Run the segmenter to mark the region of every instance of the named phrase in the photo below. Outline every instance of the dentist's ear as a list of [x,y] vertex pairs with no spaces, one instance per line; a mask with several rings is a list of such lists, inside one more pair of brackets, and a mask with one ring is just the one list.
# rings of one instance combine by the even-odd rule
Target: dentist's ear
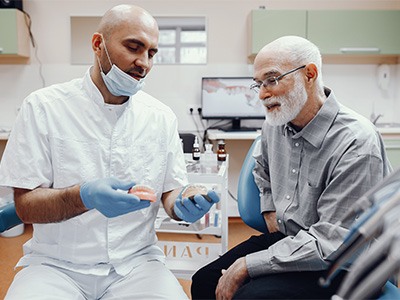
[[98,33],[94,33],[92,39],[92,45],[93,51],[97,52],[100,51],[101,51],[102,37],[102,35]]

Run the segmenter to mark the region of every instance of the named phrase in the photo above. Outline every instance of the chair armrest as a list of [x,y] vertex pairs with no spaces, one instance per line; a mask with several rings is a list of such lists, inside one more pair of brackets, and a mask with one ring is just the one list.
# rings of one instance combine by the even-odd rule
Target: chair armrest
[[0,207],[0,233],[10,229],[15,226],[23,223],[20,219],[16,213],[15,207],[14,203],[9,203],[4,206]]

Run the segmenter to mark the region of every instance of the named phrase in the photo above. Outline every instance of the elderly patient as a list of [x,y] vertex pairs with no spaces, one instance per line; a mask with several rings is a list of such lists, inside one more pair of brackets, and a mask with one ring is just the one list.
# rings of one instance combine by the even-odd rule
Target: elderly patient
[[[24,255],[17,265],[25,267],[16,275],[5,299],[167,299],[188,299],[176,278],[166,267],[164,254],[157,244],[154,222],[161,202],[171,218],[193,222],[202,217],[219,198],[214,191],[208,191],[207,196],[195,193],[193,201],[181,194],[188,182],[182,148],[177,129],[177,118],[168,106],[141,90],[145,78],[152,68],[154,56],[157,52],[159,31],[156,21],[145,9],[131,5],[119,5],[106,12],[92,38],[94,63],[82,78],[44,88],[33,93],[24,100],[2,160],[0,171],[0,185],[13,187],[17,213],[24,222],[33,224],[33,238],[24,245]],[[149,186],[148,191],[154,190],[154,203],[126,191],[139,184]]]
[[266,110],[266,120],[263,125],[261,143],[255,154],[256,165],[253,173],[261,195],[261,208],[269,233],[252,237],[229,251],[220,258],[199,270],[193,277],[191,292],[193,299],[312,299],[328,299],[334,293],[344,274],[338,277],[338,281],[328,288],[318,286],[318,279],[328,266],[327,257],[339,247],[354,219],[331,231],[335,224],[355,201],[386,176],[391,170],[380,134],[370,121],[339,103],[332,90],[324,86],[321,74],[321,56],[317,47],[308,40],[294,36],[284,36],[266,45],[256,56],[254,64],[254,83],[252,87],[258,94]]

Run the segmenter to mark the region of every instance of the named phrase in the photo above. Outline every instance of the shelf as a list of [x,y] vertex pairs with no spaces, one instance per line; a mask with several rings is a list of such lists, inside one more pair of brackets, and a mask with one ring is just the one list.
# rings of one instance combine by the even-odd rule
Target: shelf
[[[218,164],[216,154],[214,154],[215,164],[205,166],[201,157],[199,162],[192,160],[192,153],[186,153],[185,158],[189,182],[192,184],[200,184],[206,186],[208,190],[213,189],[220,195],[220,202],[213,205],[208,213],[198,221],[194,223],[173,220],[166,214],[165,210],[161,207],[157,216],[155,227],[157,233],[170,233],[180,236],[171,241],[158,240],[158,244],[164,252],[166,259],[166,264],[176,277],[181,278],[189,279],[192,274],[201,267],[215,259],[228,250],[228,216],[227,211],[228,189],[228,177],[229,155],[227,157],[226,161]],[[194,235],[198,237],[204,236],[204,242],[190,242],[190,235]],[[210,238],[217,239],[210,242]]]
[[208,130],[207,134],[209,139],[212,140],[224,139],[225,140],[253,140],[258,137],[261,133],[261,130],[253,131],[234,131],[228,132],[220,130]]
[[[177,221],[173,220],[165,214],[161,213],[157,216],[156,225],[156,231],[159,232],[177,233],[194,234],[204,234],[220,236],[222,235],[221,222],[221,212],[216,210],[214,205],[206,217],[204,217],[200,220],[194,223],[188,223],[184,221]],[[208,221],[205,219],[208,218]]]

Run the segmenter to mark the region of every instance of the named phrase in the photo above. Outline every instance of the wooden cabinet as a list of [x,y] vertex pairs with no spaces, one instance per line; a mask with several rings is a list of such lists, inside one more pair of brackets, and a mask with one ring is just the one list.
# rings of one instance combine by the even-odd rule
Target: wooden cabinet
[[24,13],[16,9],[0,9],[0,63],[26,63],[29,61],[30,51],[30,46],[29,31],[26,19]]
[[[400,36],[398,32],[400,28],[400,10],[319,10],[311,11],[255,10],[251,13],[252,34],[250,61],[262,46],[280,36],[287,35],[297,35],[305,37],[317,45],[320,49],[325,62],[354,63],[398,63],[400,54]],[[282,23],[284,30],[280,31]],[[298,21],[291,22],[293,15],[293,19]],[[300,22],[300,16],[304,17]]]

